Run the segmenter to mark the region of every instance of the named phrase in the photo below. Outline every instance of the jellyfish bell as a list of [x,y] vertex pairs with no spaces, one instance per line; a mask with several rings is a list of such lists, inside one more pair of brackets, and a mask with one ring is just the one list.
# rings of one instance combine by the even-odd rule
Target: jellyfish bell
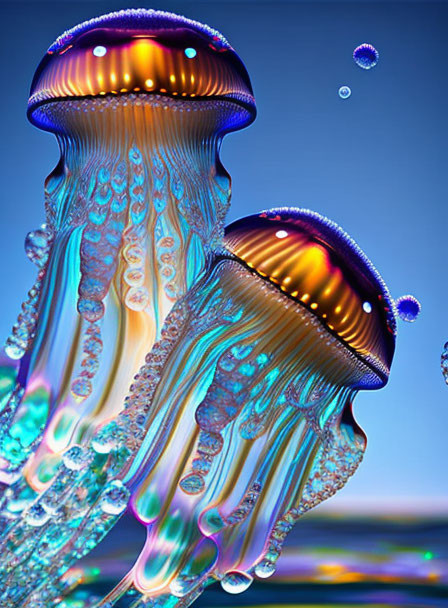
[[305,210],[280,208],[238,220],[226,228],[225,246],[253,272],[273,284],[300,307],[310,310],[329,333],[337,338],[340,344],[366,366],[366,371],[356,388],[379,388],[387,382],[395,346],[396,324],[394,303],[384,282],[370,261],[352,239],[334,223],[316,213]]
[[[11,354],[28,362],[24,387],[45,388],[49,421],[40,448],[26,474],[32,486],[40,489],[61,451],[73,442],[83,442],[97,424],[115,415],[121,408],[131,380],[160,331],[168,311],[205,270],[222,239],[224,218],[230,201],[230,178],[218,158],[223,135],[249,125],[256,116],[255,104],[249,78],[241,60],[221,34],[203,24],[162,11],[129,8],[79,24],[58,38],[41,61],[32,83],[27,114],[33,125],[56,134],[62,156],[45,184],[46,227],[44,247],[35,254],[34,233],[32,260],[39,254],[39,275],[25,310],[8,343]],[[31,452],[26,446],[19,446],[23,463]],[[22,408],[15,417],[26,422],[28,413]],[[29,445],[34,447],[43,428],[39,427]]]
[[154,95],[164,99],[167,104],[169,99],[212,103],[206,105],[198,103],[189,106],[190,110],[198,111],[215,105],[215,112],[225,118],[222,128],[234,130],[254,121],[256,109],[251,85],[246,69],[236,53],[220,33],[203,24],[167,12],[141,9],[131,9],[112,13],[83,23],[61,35],[50,48],[38,68],[31,87],[28,112],[30,120],[39,127],[54,130],[61,127],[54,121],[47,105],[61,102],[114,96],[125,103],[130,94],[135,94],[143,104],[154,102]]

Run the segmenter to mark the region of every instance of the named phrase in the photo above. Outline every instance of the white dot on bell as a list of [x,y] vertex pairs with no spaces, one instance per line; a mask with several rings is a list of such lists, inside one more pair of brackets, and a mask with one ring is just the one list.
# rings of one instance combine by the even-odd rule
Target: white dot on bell
[[276,232],[276,237],[280,239],[282,239],[288,236],[288,233],[284,230],[280,230]]
[[107,51],[106,47],[102,46],[96,46],[93,50],[93,52],[94,56],[98,57],[102,57],[106,55]]
[[363,304],[363,310],[367,313],[371,313],[372,311],[372,306],[370,302],[366,301]]

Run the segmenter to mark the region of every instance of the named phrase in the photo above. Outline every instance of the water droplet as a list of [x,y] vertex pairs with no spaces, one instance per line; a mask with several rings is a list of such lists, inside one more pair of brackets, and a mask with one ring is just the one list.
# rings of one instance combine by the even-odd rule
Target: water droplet
[[72,395],[76,398],[84,399],[88,397],[91,393],[93,389],[92,382],[88,378],[84,377],[80,377],[72,382],[71,389]]
[[144,287],[133,287],[129,289],[126,295],[125,302],[127,307],[132,310],[136,311],[140,311],[144,310],[147,306],[149,302],[149,297],[148,290]]
[[124,279],[127,284],[132,287],[142,287],[144,280],[144,275],[141,269],[137,268],[133,268],[131,267],[126,270],[124,274]]
[[188,494],[198,494],[203,490],[205,485],[204,480],[201,475],[195,474],[194,473],[186,476],[181,480],[179,484],[183,491]]
[[414,322],[417,318],[421,310],[421,306],[419,302],[416,298],[411,295],[405,295],[398,298],[395,302],[399,318],[404,321],[410,322]]
[[92,439],[91,444],[92,447],[97,453],[106,454],[117,447],[121,438],[120,429],[116,423],[112,421],[98,430]]
[[22,358],[26,351],[25,349],[16,343],[11,340],[8,340],[6,344],[4,349],[7,356],[13,360],[17,360]]
[[193,48],[189,47],[187,48],[186,48],[184,52],[187,58],[191,59],[197,56],[197,51]]
[[92,458],[91,454],[85,449],[80,446],[75,445],[68,450],[63,454],[63,460],[64,464],[67,468],[71,470],[76,471],[80,470],[84,468],[91,462]]
[[142,263],[144,256],[144,251],[139,245],[135,244],[130,244],[125,247],[123,251],[123,255],[128,264],[133,265],[139,265]]
[[31,261],[40,267],[44,266],[48,257],[49,241],[49,237],[46,231],[42,229],[36,230],[28,233],[25,239],[25,250],[26,254]]
[[255,573],[257,577],[262,578],[268,578],[275,573],[276,567],[274,563],[268,560],[264,560],[255,566]]
[[106,488],[101,499],[101,508],[103,512],[112,515],[118,515],[126,509],[130,494],[128,488],[119,480],[113,480]]
[[39,504],[33,504],[28,510],[25,515],[25,522],[34,527],[39,527],[45,524],[50,518],[50,516],[44,508]]
[[223,589],[227,592],[231,594],[238,594],[243,592],[248,589],[252,582],[253,582],[253,578],[248,574],[243,572],[236,571],[232,571],[227,573],[221,581],[221,585]]
[[103,302],[99,300],[91,300],[83,298],[80,298],[77,306],[79,314],[86,320],[90,322],[94,322],[102,318],[105,312],[105,308]]
[[223,441],[222,436],[218,433],[210,433],[212,432],[201,431],[199,438],[198,450],[206,454],[213,455],[218,454],[221,450],[223,445]]
[[351,88],[346,85],[344,85],[340,87],[338,91],[338,94],[341,99],[346,99],[350,97],[351,95]]
[[378,62],[379,58],[379,54],[373,45],[367,43],[363,43],[356,48],[353,53],[353,58],[356,64],[363,69],[367,70],[372,68],[376,66]]

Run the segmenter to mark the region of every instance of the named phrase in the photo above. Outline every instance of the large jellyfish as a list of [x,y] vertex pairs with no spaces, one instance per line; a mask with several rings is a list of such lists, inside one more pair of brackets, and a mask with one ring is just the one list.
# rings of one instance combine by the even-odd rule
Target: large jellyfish
[[[339,489],[356,470],[366,448],[366,437],[353,418],[352,402],[359,390],[382,388],[387,381],[395,345],[395,306],[381,277],[356,244],[335,223],[307,210],[280,208],[239,220],[226,229],[225,246],[216,255],[205,274],[173,308],[156,343],[135,378],[121,414],[98,428],[89,445],[69,447],[51,485],[13,523],[3,538],[1,571],[7,586],[0,599],[32,608],[40,601],[57,606],[68,580],[63,575],[75,561],[93,548],[128,507],[146,528],[146,543],[129,574],[97,606],[110,607],[127,595],[132,608],[188,606],[212,581],[219,580],[224,589],[234,594],[246,590],[255,576],[266,578],[273,573],[286,535],[301,515]],[[25,588],[17,584],[26,577]]]
[[[45,183],[46,224],[26,237],[26,254],[39,266],[37,279],[7,342],[6,353],[21,363],[16,383],[2,407],[0,423],[0,479],[5,485],[15,482],[30,455],[24,474],[33,490],[42,490],[54,474],[61,452],[70,445],[88,441],[96,425],[121,411],[128,386],[160,332],[166,315],[206,269],[213,252],[222,241],[223,223],[230,199],[230,179],[218,157],[223,135],[248,125],[255,118],[255,105],[249,78],[242,62],[220,33],[196,22],[163,11],[124,10],[85,22],[59,37],[40,63],[32,84],[27,115],[33,124],[56,135],[62,156]],[[17,500],[23,505],[23,490]]]

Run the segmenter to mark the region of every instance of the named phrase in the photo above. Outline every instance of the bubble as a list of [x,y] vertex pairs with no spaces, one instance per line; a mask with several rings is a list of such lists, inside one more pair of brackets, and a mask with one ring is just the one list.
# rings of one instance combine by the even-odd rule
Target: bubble
[[379,58],[379,54],[375,47],[367,43],[363,43],[356,48],[353,53],[353,58],[356,64],[363,69],[367,70],[372,68],[376,66]]
[[25,355],[26,349],[9,339],[4,348],[6,354],[10,359],[17,360],[21,359]]
[[243,592],[248,589],[252,582],[253,582],[253,578],[249,575],[243,572],[236,571],[232,571],[227,573],[221,581],[221,585],[224,590],[228,593],[233,594],[238,594]]
[[351,95],[351,88],[346,85],[344,85],[340,87],[338,91],[339,97],[342,99],[346,99],[350,97]]
[[441,369],[446,383],[448,384],[448,342],[445,342],[443,350],[441,356]]
[[83,399],[88,397],[92,393],[93,387],[91,382],[88,378],[84,377],[80,377],[73,381],[71,388],[72,395],[76,398],[80,398]]
[[183,491],[188,494],[197,494],[204,490],[204,481],[201,475],[195,474],[190,474],[185,477],[181,480],[179,484]]
[[197,51],[193,48],[189,47],[187,48],[186,48],[184,52],[187,58],[191,59],[193,58],[197,55]]
[[74,446],[64,453],[63,458],[64,465],[69,469],[75,471],[80,470],[84,468],[90,463],[91,459],[91,455],[85,449],[80,446]]
[[130,309],[136,311],[140,311],[144,310],[149,303],[149,297],[148,290],[144,287],[131,287],[127,293],[125,298],[126,306]]
[[399,318],[404,321],[410,322],[414,322],[417,318],[421,310],[421,306],[418,300],[414,297],[410,295],[406,295],[399,298],[395,302]]
[[28,510],[25,515],[25,519],[28,524],[34,527],[39,527],[44,525],[50,518],[50,516],[40,504],[33,504]]
[[99,300],[91,300],[83,298],[80,298],[78,302],[78,311],[81,316],[87,321],[94,322],[102,318],[104,315],[105,310],[103,302]]
[[28,233],[25,239],[25,250],[26,254],[31,261],[40,267],[44,266],[48,257],[49,243],[49,237],[45,229],[38,229]]
[[107,454],[117,447],[120,441],[121,437],[120,429],[115,421],[111,421],[96,432],[91,443],[93,449],[98,453]]
[[113,480],[106,488],[101,500],[101,508],[103,512],[112,515],[118,515],[126,509],[130,494],[128,488],[119,480]]

